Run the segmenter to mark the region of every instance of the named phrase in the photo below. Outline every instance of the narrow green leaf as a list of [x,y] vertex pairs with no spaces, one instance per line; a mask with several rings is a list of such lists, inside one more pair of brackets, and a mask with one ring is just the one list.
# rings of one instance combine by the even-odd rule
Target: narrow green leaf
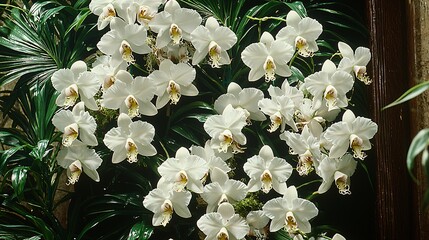
[[47,151],[47,148],[49,144],[49,140],[40,140],[30,153],[29,155],[36,159],[40,161],[42,161],[45,156],[46,156],[49,151]]
[[39,240],[42,238],[39,236],[34,236],[29,238],[23,239],[26,240]]
[[299,1],[294,1],[296,2],[289,3],[285,3],[287,6],[291,8],[291,10],[295,11],[296,12],[303,18],[308,16],[307,13],[306,9],[303,4],[303,3]]
[[415,162],[415,158],[423,151],[428,147],[429,143],[429,128],[427,128],[420,130],[420,131],[414,138],[412,141],[408,150],[407,157],[407,166],[409,173],[414,180],[416,181],[416,179],[412,171],[414,168]]
[[19,146],[15,147],[5,150],[2,154],[0,158],[0,175],[4,175],[4,173],[3,171],[5,166],[6,166],[9,159],[12,156],[17,152],[25,147],[26,146]]
[[25,186],[27,178],[27,174],[29,169],[29,167],[25,166],[18,166],[13,169],[12,172],[11,178],[12,186],[16,195],[19,199],[22,199]]
[[67,29],[65,33],[66,35],[69,34],[70,31],[74,29],[78,29],[82,24],[85,20],[91,13],[89,10],[87,10],[80,12],[76,17],[73,22]]
[[384,110],[393,106],[395,106],[402,103],[410,100],[416,97],[425,91],[429,89],[429,81],[425,81],[413,87],[408,90],[396,100],[390,104],[384,107],[382,110]]
[[42,16],[44,17],[41,18],[41,22],[44,23],[50,18],[57,14],[62,10],[67,7],[65,6],[58,6],[60,7],[51,8],[43,12]]
[[153,231],[153,227],[151,226],[146,225],[145,222],[138,222],[140,223],[136,223],[131,229],[128,236],[127,240],[147,240],[152,235]]
[[288,80],[289,84],[292,84],[300,81],[303,82],[305,77],[301,71],[296,67],[295,66],[291,66],[291,70],[292,74],[287,80]]

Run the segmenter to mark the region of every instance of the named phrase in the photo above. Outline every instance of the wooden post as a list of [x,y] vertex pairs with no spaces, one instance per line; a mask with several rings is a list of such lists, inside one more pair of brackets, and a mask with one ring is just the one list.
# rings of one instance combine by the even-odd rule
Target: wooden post
[[406,104],[384,111],[380,110],[401,95],[409,86],[409,78],[410,66],[409,61],[410,39],[407,38],[409,19],[407,14],[408,6],[405,0],[367,0],[368,18],[371,35],[371,50],[373,57],[371,62],[373,82],[372,86],[373,120],[379,124],[379,131],[376,136],[375,142],[376,148],[376,179],[375,183],[377,192],[376,201],[376,219],[377,239],[415,239],[417,229],[413,227],[412,200],[413,196],[411,179],[407,172],[405,159],[410,140],[410,127],[409,108]]

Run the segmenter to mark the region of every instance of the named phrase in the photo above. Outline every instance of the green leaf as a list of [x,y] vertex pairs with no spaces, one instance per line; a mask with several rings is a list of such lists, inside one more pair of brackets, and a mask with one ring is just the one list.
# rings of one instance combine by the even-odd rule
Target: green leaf
[[196,101],[182,106],[176,110],[178,111],[173,112],[171,116],[171,121],[173,122],[177,122],[188,115],[189,114],[194,114],[198,111],[209,111],[210,113],[214,113],[213,107],[209,104],[205,102],[201,101]]
[[301,71],[296,67],[295,66],[291,66],[291,70],[292,74],[287,80],[288,80],[289,84],[292,84],[300,81],[303,82],[305,77]]
[[193,134],[193,132],[188,129],[185,128],[181,126],[174,126],[170,129],[173,131],[183,137],[187,139],[193,143],[200,146],[201,144],[199,141],[198,137]]
[[12,171],[11,180],[13,189],[14,189],[16,196],[20,199],[22,199],[25,186],[27,178],[27,174],[29,169],[29,167],[25,166],[17,166],[19,167],[15,167]]
[[6,166],[9,159],[12,156],[17,152],[25,147],[26,146],[18,146],[16,147],[15,147],[5,150],[2,154],[0,158],[0,175],[4,175],[3,171],[5,166]]
[[65,33],[66,34],[67,34],[74,29],[76,29],[75,30],[79,28],[85,20],[85,19],[92,13],[88,10],[80,12],[79,12],[78,16],[76,16],[75,20],[73,22],[67,29]]
[[26,240],[39,240],[42,238],[39,236],[34,236],[29,238],[23,239]]
[[304,18],[308,16],[307,13],[306,9],[303,4],[303,3],[299,1],[294,1],[296,2],[288,3],[284,3],[288,6],[294,11],[298,13],[298,16],[299,14],[301,18]]
[[153,227],[151,226],[146,225],[145,222],[141,222],[137,223],[132,227],[128,236],[127,240],[145,240],[149,239],[153,232]]
[[429,128],[427,128],[420,130],[420,131],[414,138],[412,141],[408,150],[407,157],[407,166],[409,173],[414,180],[416,181],[416,179],[412,172],[413,169],[415,164],[415,158],[423,151],[428,147],[429,143]]
[[[422,165],[424,172],[424,173],[427,179],[429,177],[429,153],[428,148],[425,148],[422,154],[422,160],[421,158]],[[429,183],[429,179],[426,180],[428,180]]]
[[413,87],[408,90],[396,100],[390,104],[384,107],[383,110],[392,107],[410,100],[416,97],[425,91],[429,89],[429,81],[425,81]]
[[290,237],[289,233],[288,233],[284,230],[282,229],[272,234],[273,235],[273,239],[280,240],[292,240],[292,237]]
[[31,156],[36,159],[40,161],[42,161],[44,157],[48,154],[47,148],[49,144],[49,140],[40,140],[37,144],[29,154]]

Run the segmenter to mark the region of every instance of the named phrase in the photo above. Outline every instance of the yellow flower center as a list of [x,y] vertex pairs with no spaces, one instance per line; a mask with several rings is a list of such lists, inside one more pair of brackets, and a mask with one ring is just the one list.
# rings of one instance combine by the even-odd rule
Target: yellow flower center
[[130,45],[127,41],[123,40],[119,49],[121,55],[123,60],[130,64],[131,62],[131,64],[135,62],[135,59],[132,53],[132,49]]
[[169,95],[170,101],[171,99],[171,104],[177,104],[180,99],[181,95],[180,90],[180,85],[175,82],[172,80],[171,79],[167,87],[167,92]]
[[346,175],[338,171],[334,173],[335,183],[338,189],[339,189],[339,193],[343,195],[350,195],[351,193],[350,189],[350,185],[348,183],[348,179],[347,175]]
[[125,146],[127,153],[128,162],[131,163],[137,162],[138,148],[134,141],[130,138],[128,138]]
[[211,41],[209,45],[209,63],[210,63],[212,68],[219,68],[219,63],[221,56],[220,58],[221,51],[221,47],[216,43],[217,42]]
[[173,189],[177,192],[179,192],[183,191],[186,186],[188,182],[188,178],[187,173],[183,170],[182,170],[176,174],[175,179],[174,185]]
[[137,100],[134,96],[130,95],[125,99],[125,103],[128,109],[128,114],[130,118],[131,118],[135,117],[139,115],[139,105]]
[[227,229],[224,227],[222,227],[222,228],[218,233],[216,236],[216,239],[219,240],[229,240],[229,235]]
[[356,77],[357,78],[361,81],[365,83],[367,85],[371,84],[372,81],[368,75],[367,77],[366,66],[354,66],[353,69],[354,72]]
[[338,94],[337,90],[332,85],[328,85],[325,90],[324,95],[325,100],[326,98],[328,109],[329,111],[333,109],[336,105]]
[[281,126],[282,122],[282,116],[280,112],[276,112],[276,113],[270,116],[271,124],[270,123],[270,128],[268,130],[269,132],[273,132],[275,131]]
[[263,66],[263,67],[265,71],[265,81],[267,82],[276,80],[275,79],[275,72],[276,66],[272,57],[270,56],[268,56]]
[[162,205],[161,204],[162,218],[161,225],[165,226],[164,227],[168,224],[172,217],[173,211],[173,207],[172,203],[168,198],[167,201],[166,199]]
[[305,176],[309,174],[313,169],[313,157],[310,151],[308,149],[304,154],[300,155],[299,158],[297,166],[297,170],[300,176]]
[[63,146],[67,147],[71,146],[71,145],[75,139],[77,139],[79,132],[79,128],[77,124],[75,123],[69,125],[64,128],[64,132],[62,142]]
[[138,14],[138,16],[137,16],[140,23],[148,24],[153,18],[154,16],[150,11],[147,6],[140,6]]
[[262,174],[260,178],[260,179],[262,183],[262,190],[264,193],[268,193],[272,188],[272,176],[269,170],[265,170]]
[[103,82],[103,90],[107,90],[110,87],[115,83],[116,79],[114,76],[110,75],[106,76]]
[[66,108],[74,105],[79,96],[78,90],[78,86],[75,84],[73,84],[71,85],[65,89],[65,99],[64,104]]
[[352,148],[354,154],[354,158],[357,158],[363,160],[366,156],[366,155],[363,151],[362,153],[363,144],[363,140],[358,136],[354,134],[353,133],[350,137],[350,148]]
[[173,23],[171,25],[169,33],[170,33],[170,37],[172,40],[174,44],[179,44],[181,42],[182,36],[182,31],[177,25]]
[[108,4],[107,6],[103,8],[103,11],[101,15],[100,16],[100,20],[102,21],[106,21],[111,19],[115,17],[116,16],[116,12],[112,4]]
[[289,212],[286,213],[285,224],[285,230],[290,233],[295,233],[298,229],[297,223],[293,213],[289,211]]
[[224,132],[219,136],[219,140],[221,141],[220,145],[219,152],[223,152],[226,153],[228,149],[232,144],[233,142],[233,138],[232,134],[230,130],[224,130]]
[[298,50],[298,54],[304,57],[309,57],[313,56],[313,52],[309,50],[307,41],[306,40],[306,39],[300,36],[298,36],[295,40],[295,45]]
[[82,171],[82,166],[80,161],[78,159],[71,164],[70,165],[67,170],[68,180],[67,185],[74,184],[78,181]]

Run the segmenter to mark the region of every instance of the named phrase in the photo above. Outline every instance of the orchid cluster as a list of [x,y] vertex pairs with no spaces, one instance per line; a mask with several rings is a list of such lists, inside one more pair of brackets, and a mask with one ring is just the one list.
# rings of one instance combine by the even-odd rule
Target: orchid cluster
[[[174,157],[167,157],[157,170],[161,176],[155,188],[144,197],[143,206],[153,213],[152,226],[166,226],[173,217],[191,218],[193,210],[188,208],[192,198],[199,198],[207,212],[195,223],[207,239],[241,239],[252,236],[265,240],[269,233],[284,229],[293,239],[308,239],[313,236],[323,239],[345,239],[337,233],[333,238],[311,235],[310,220],[318,215],[318,209],[314,203],[298,196],[297,188],[289,179],[294,172],[303,177],[314,174],[320,177],[320,185],[314,194],[322,194],[328,191],[334,182],[340,194],[351,194],[350,179],[360,161],[364,160],[371,145],[370,140],[377,131],[377,125],[367,118],[357,116],[348,108],[350,99],[356,80],[369,84],[370,80],[366,73],[366,67],[371,57],[370,50],[361,46],[354,51],[347,43],[339,42],[338,48],[341,59],[338,65],[327,59],[320,70],[306,77],[302,81],[290,83],[288,79],[292,74],[291,67],[296,57],[311,58],[318,50],[317,40],[323,31],[321,24],[314,19],[302,16],[291,10],[285,20],[286,25],[274,36],[268,32],[262,32],[259,42],[250,44],[237,56],[230,56],[228,51],[238,42],[236,34],[226,26],[222,26],[213,15],[205,19],[205,25],[198,11],[181,7],[176,0],[137,0],[129,1],[107,0],[91,0],[90,9],[98,18],[97,26],[99,30],[110,28],[101,38],[97,45],[100,55],[90,68],[82,61],[77,61],[68,69],[57,70],[52,77],[52,84],[59,93],[56,103],[60,108],[52,121],[56,128],[63,133],[61,150],[58,155],[58,164],[67,170],[68,184],[75,184],[83,172],[95,181],[101,180],[96,169],[104,162],[94,149],[99,143],[96,136],[97,122],[91,114],[108,109],[117,112],[117,126],[103,132],[102,142],[112,152],[111,163],[120,164],[125,159],[130,163],[143,161],[141,156],[148,157],[159,154],[153,143],[157,131],[150,120],[160,109],[178,106],[184,97],[189,98],[199,95],[196,69],[205,64],[213,68],[220,68],[231,63],[232,57],[239,58],[250,68],[247,81],[254,82],[263,79],[269,85],[267,92],[253,87],[243,88],[236,82],[229,83],[226,92],[211,103],[216,114],[209,116],[201,126],[208,135],[204,146],[183,146],[177,150]],[[231,164],[236,156],[246,152],[247,139],[245,129],[252,124],[261,124],[271,135],[285,141],[280,156],[275,156],[272,146],[261,144],[259,154],[248,157],[246,162]],[[249,211],[246,216],[236,212],[235,205],[248,197],[250,193],[273,194],[277,197],[261,203],[262,208]],[[129,70],[136,65],[137,59],[143,59],[148,63],[149,73],[145,76],[137,76]],[[236,168],[242,169],[247,175],[245,179],[233,179]],[[297,161],[291,165],[290,159]]]

